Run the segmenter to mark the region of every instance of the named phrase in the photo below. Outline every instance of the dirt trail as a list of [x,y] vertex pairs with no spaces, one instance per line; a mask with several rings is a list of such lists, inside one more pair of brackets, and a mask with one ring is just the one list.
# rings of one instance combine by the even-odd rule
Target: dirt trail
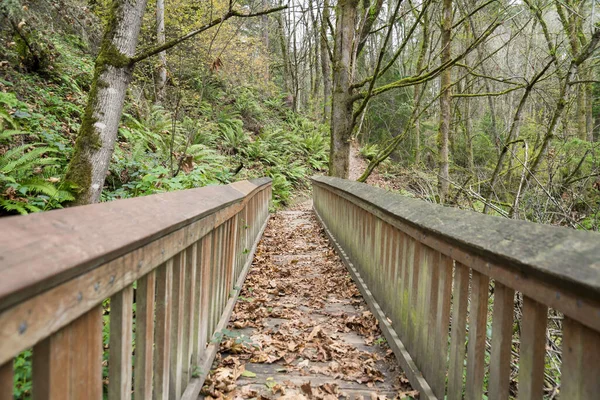
[[358,145],[353,141],[350,148],[349,171],[349,179],[354,181],[358,179],[362,174],[365,170],[367,166],[367,162],[360,156],[359,151]]
[[279,212],[273,215],[258,247],[254,262],[237,303],[213,370],[203,390],[205,398],[335,399],[340,398],[409,398],[415,395],[380,332],[377,323],[343,265],[330,246],[310,208],[310,202],[305,202],[292,211]]

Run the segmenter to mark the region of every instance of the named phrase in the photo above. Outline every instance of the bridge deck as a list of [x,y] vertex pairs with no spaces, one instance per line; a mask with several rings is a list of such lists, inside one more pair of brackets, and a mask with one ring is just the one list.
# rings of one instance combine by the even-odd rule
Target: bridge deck
[[298,210],[279,212],[272,216],[258,248],[254,262],[235,308],[218,355],[202,392],[202,396],[235,398],[280,397],[297,399],[308,398],[404,398],[414,394],[379,330],[377,323],[343,265],[330,246],[309,205],[304,203]]

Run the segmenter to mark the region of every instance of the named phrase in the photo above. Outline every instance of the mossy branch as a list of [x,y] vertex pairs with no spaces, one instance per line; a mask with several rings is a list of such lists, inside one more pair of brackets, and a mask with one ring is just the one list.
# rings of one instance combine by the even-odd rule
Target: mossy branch
[[146,50],[130,59],[130,64],[134,64],[167,50],[199,34],[215,26],[220,24],[233,17],[246,18],[262,16],[286,9],[288,6],[281,6],[254,13],[244,14],[231,9],[221,17],[217,18],[197,29],[170,41],[162,45]]
[[475,93],[462,93],[452,94],[451,97],[455,98],[459,98],[488,97],[496,97],[505,95],[513,91],[527,87],[527,85],[520,85],[515,87],[514,87],[498,92]]
[[[386,92],[393,89],[420,84],[436,78],[444,70],[451,67],[460,61],[473,51],[477,46],[488,38],[501,24],[501,22],[495,22],[488,27],[485,32],[481,35],[462,53],[456,57],[445,63],[440,65],[436,68],[427,73],[409,77],[403,78],[389,84],[374,89],[370,95],[372,97]],[[357,95],[360,97],[365,97],[369,94],[364,92]]]

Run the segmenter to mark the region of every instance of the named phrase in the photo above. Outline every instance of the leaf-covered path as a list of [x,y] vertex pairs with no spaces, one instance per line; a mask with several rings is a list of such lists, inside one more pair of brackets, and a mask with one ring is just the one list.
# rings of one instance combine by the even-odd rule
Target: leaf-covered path
[[287,399],[386,398],[408,398],[415,395],[379,330],[377,323],[346,270],[330,245],[308,204],[303,204],[294,211],[279,212],[272,216],[257,250],[255,259],[234,310],[228,329],[224,331],[220,350],[202,393],[205,398],[283,398]]

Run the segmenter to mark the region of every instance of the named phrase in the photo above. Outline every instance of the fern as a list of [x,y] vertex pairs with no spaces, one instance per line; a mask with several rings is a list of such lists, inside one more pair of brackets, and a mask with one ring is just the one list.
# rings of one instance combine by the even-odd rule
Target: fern
[[1,131],[0,134],[0,141],[5,141],[17,135],[24,135],[28,133],[18,130],[13,130],[15,129],[10,130],[6,129],[8,130]]
[[10,200],[0,200],[0,207],[6,211],[11,212],[16,212],[23,215],[28,214],[28,211],[26,207],[25,208],[26,203],[18,201]]
[[22,170],[32,168],[37,165],[44,165],[50,162],[49,161],[39,158],[46,153],[57,151],[47,147],[33,148],[30,152],[25,152],[26,150],[31,149],[34,145],[24,145],[7,151],[0,159],[0,172],[5,173],[5,174],[14,172],[16,170]]

